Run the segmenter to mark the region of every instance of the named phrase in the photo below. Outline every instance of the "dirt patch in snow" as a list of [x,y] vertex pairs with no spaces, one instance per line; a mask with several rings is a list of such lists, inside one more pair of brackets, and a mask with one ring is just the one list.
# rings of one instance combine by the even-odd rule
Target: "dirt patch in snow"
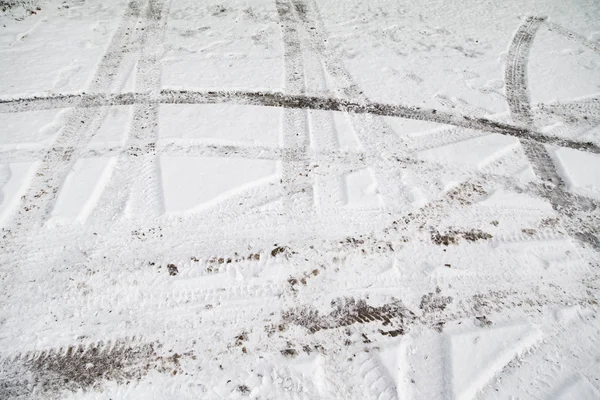
[[440,296],[441,289],[437,288],[435,293],[431,292],[422,296],[421,301],[419,308],[425,313],[432,313],[437,312],[444,311],[449,304],[453,302],[453,298],[449,296]]
[[476,327],[484,328],[489,326],[493,324],[493,322],[486,317],[488,316],[477,316],[479,317],[475,317],[474,323]]
[[287,246],[281,246],[275,243],[275,247],[270,253],[272,257],[277,257],[281,255],[287,259],[293,255],[298,253],[294,251],[289,247]]
[[289,284],[292,291],[296,291],[298,286],[303,285],[303,286],[307,285],[308,280],[319,275],[320,274],[320,270],[315,268],[310,272],[306,272],[302,275],[301,276],[293,277],[288,278],[288,284]]
[[[247,255],[241,255],[236,252],[233,256],[225,257],[214,256],[207,260],[207,264],[218,265],[236,263],[244,261],[260,261],[261,254],[262,252],[251,253]],[[199,262],[199,258],[193,257],[190,259],[195,262]]]
[[224,256],[220,256],[216,255],[204,260],[201,258],[194,256],[190,257],[190,260],[194,263],[198,263],[203,262],[205,265],[207,273],[218,273],[223,272],[223,268],[230,264],[240,263],[245,262],[259,262],[261,259],[262,251],[258,251],[253,253],[243,254],[236,252],[232,255]]
[[484,232],[480,230],[473,229],[468,231],[450,230],[444,233],[437,231],[432,232],[431,239],[435,244],[447,246],[457,244],[461,238],[470,242],[475,242],[481,240],[487,240],[492,238],[491,234]]
[[168,269],[169,275],[174,276],[178,275],[179,271],[176,265],[174,264],[168,264],[167,269]]
[[413,323],[417,318],[415,314],[404,306],[400,300],[396,299],[387,304],[380,306],[373,306],[368,304],[365,299],[345,298],[336,298],[331,304],[333,310],[327,314],[322,314],[312,306],[297,307],[282,313],[284,323],[301,326],[307,329],[312,333],[324,330],[347,326],[354,324],[363,324],[376,321],[381,322],[383,326],[389,326],[395,328],[394,331],[404,332],[407,327]]
[[249,395],[251,391],[249,387],[246,385],[240,385],[237,387],[237,391],[241,393],[243,395],[247,396]]
[[43,0],[0,0],[0,16],[4,15],[4,16],[20,21],[31,15],[35,15],[42,10],[41,6],[46,2]]

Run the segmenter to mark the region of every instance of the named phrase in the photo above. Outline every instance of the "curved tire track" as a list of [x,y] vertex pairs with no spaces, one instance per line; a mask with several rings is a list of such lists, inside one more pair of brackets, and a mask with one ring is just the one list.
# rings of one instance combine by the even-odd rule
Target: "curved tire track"
[[62,95],[40,98],[8,99],[0,100],[0,113],[17,112],[69,107],[75,105],[84,108],[119,105],[148,104],[156,103],[165,104],[219,104],[224,103],[242,105],[256,105],[260,106],[347,112],[353,114],[368,114],[433,122],[506,135],[575,149],[600,154],[600,147],[596,144],[546,135],[524,127],[483,118],[472,117],[413,106],[396,105],[373,102],[358,102],[347,99],[337,99],[303,95],[290,95],[274,92],[222,91],[186,91],[162,90],[156,99],[143,93]]
[[531,128],[533,124],[533,120],[529,95],[528,91],[527,72],[527,65],[529,54],[535,35],[545,20],[545,17],[536,17],[530,16],[520,25],[514,36],[510,46],[506,62],[505,73],[505,90],[511,117],[515,123]]
[[[505,73],[505,80],[507,100],[513,122],[525,125],[529,130],[533,130],[533,119],[527,84],[527,62],[530,49],[537,31],[546,20],[546,17],[536,17],[530,16],[523,22],[514,35],[509,51]],[[532,165],[534,171],[543,183],[539,194],[550,202],[554,210],[569,219],[577,210],[588,210],[596,208],[594,202],[572,195],[568,192],[564,181],[557,171],[556,166],[544,143],[533,138],[520,138],[521,145],[527,158]],[[589,245],[596,250],[600,250],[600,244],[598,239],[595,235],[580,231],[580,227],[574,228],[568,223],[565,228],[573,238]],[[560,146],[567,147],[560,143],[552,143]]]

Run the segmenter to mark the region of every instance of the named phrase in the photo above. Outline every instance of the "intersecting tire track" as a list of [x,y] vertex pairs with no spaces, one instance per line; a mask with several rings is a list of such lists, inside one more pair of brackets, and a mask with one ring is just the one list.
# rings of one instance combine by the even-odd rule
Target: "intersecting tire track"
[[[256,315],[250,311],[258,306],[263,307],[275,301],[284,286],[276,287],[239,287],[244,290],[239,293],[224,293],[215,290],[212,295],[198,291],[177,291],[135,295],[125,298],[107,298],[98,300],[105,310],[112,310],[113,314],[131,309],[134,305],[143,304],[145,311],[136,313],[141,318],[151,315],[159,316],[162,322],[176,322],[184,316],[201,316],[207,313],[214,315],[207,320],[227,324],[235,324],[246,327]],[[522,277],[514,279],[520,282],[525,289],[512,289],[512,283],[507,282],[503,288],[498,288],[488,296],[483,295],[474,300],[460,301],[455,309],[421,317],[413,323],[431,327],[437,323],[463,319],[494,311],[498,312],[518,308],[522,311],[536,313],[541,305],[549,307],[574,303],[588,306],[593,304],[593,299],[585,298],[576,298],[562,294],[559,286],[555,287],[556,296],[542,297],[532,289],[538,284],[539,276],[533,276],[526,279]],[[315,326],[311,333],[340,329],[355,324],[374,323],[373,332],[377,332],[378,325],[390,319],[397,328],[395,316],[373,311],[370,315],[345,318],[341,320]],[[66,298],[64,304],[76,309],[82,308],[82,312],[77,314],[69,320],[56,326],[57,329],[66,329],[70,326],[77,326],[77,331],[88,332],[93,326],[93,322],[84,323],[87,319],[85,310],[90,306],[98,307],[97,303],[91,304],[76,298]],[[244,302],[237,305],[233,304],[213,311],[205,309],[205,305],[223,302],[233,303],[236,299]],[[322,301],[320,293],[316,292],[302,297],[305,304],[317,304]],[[200,317],[194,321],[194,329],[199,332],[214,329],[213,325],[207,325]],[[473,287],[478,281],[469,279],[457,287]],[[393,295],[401,286],[395,286],[392,282],[388,282],[388,291]],[[355,281],[356,287],[364,287],[364,281]],[[557,275],[549,281],[559,282],[562,277]],[[412,321],[405,325],[400,322],[400,327],[410,328]],[[134,332],[139,327],[135,325],[129,328],[129,332]],[[33,333],[28,329],[22,333],[28,337]],[[269,310],[267,306],[260,316],[265,317]],[[495,293],[507,292],[504,297],[497,297]],[[369,286],[373,286],[378,280],[369,280]],[[276,317],[268,317],[272,323],[277,323]],[[172,309],[176,309],[180,312],[175,315],[171,314]],[[260,297],[259,293],[264,293],[267,297]],[[255,289],[263,289],[256,294]],[[499,275],[491,275],[497,279]],[[254,301],[248,302],[249,297]],[[480,293],[486,292],[483,288]]]
[[568,232],[570,236],[590,246],[600,252],[600,240],[595,233],[599,226],[593,221],[588,221],[592,224],[585,224],[580,220],[575,225],[569,222],[579,212],[583,212],[590,215],[597,213],[600,208],[596,201],[580,196],[575,195],[567,191],[566,185],[563,180],[557,172],[556,167],[552,159],[544,145],[531,141],[521,141],[523,149],[537,176],[544,182],[538,189],[538,195],[548,200],[554,210],[562,216],[561,226]]
[[[85,145],[93,136],[100,122],[105,116],[108,111],[104,108],[76,107],[70,115],[60,136],[55,139],[42,160],[23,200],[20,209],[13,219],[11,235],[15,235],[17,232],[25,233],[36,224],[43,223],[48,217],[57,198],[61,186]],[[140,15],[140,6],[138,2],[132,1],[128,5],[122,20],[109,45],[106,55],[102,58],[93,78],[90,90],[95,91],[101,91],[111,87],[111,83],[117,79],[120,65],[136,38],[138,30],[134,29],[138,23]]]
[[[149,295],[143,294],[137,301],[146,298],[147,302],[157,307],[148,307],[148,313],[156,313],[157,308],[164,314],[172,308],[184,309],[184,313],[191,313],[193,308],[200,307],[199,299],[214,295],[212,299],[229,300],[233,298],[246,299],[250,297],[255,298],[262,293],[272,297],[282,289],[277,285],[260,285],[257,287],[243,286],[239,293],[228,289],[223,294],[219,290],[177,291],[170,292],[162,291]],[[476,186],[483,182],[477,181],[461,185],[457,190],[452,191],[437,202],[419,212],[401,218],[402,221],[380,234],[384,238],[392,231],[399,234],[405,229],[418,227],[426,223],[435,224],[449,209],[453,209],[459,205],[463,206],[469,205],[484,197],[487,193]],[[534,167],[538,169],[538,176],[549,178],[561,190],[564,185],[561,181],[543,145],[538,140],[543,141],[529,128],[525,130],[513,126],[498,124],[491,121],[481,123],[488,128],[494,127],[500,133],[506,134],[507,130],[514,129],[522,135],[528,135],[528,140],[523,142],[533,144],[532,149],[527,152],[535,155]],[[110,98],[122,98],[139,107],[139,113],[144,112],[150,107],[157,109],[161,101],[153,97],[178,96],[172,92],[163,91],[159,93],[154,89],[154,93],[144,93],[133,95],[115,96]],[[309,97],[299,95],[294,97],[266,94],[266,102],[276,102],[278,107],[293,108],[297,111],[314,108],[313,104],[306,105],[302,103]],[[332,104],[333,109],[340,111],[352,111],[353,107],[359,110],[373,110],[373,104],[362,105],[357,103],[323,99],[324,103]],[[152,146],[154,132],[146,137],[138,137],[134,144],[144,143],[147,157],[154,157],[156,151]],[[231,314],[219,322],[237,322],[248,323],[248,318],[245,312],[238,310],[232,310]],[[294,1],[294,12],[299,14],[301,21],[310,21],[306,15],[307,9],[310,13],[310,8],[305,7],[301,1]],[[530,293],[523,293],[514,296],[511,300],[529,302],[533,309],[537,306],[535,294],[532,298]],[[443,315],[438,318],[466,318],[480,312],[480,310],[464,310],[456,315]],[[137,300],[128,299],[124,302],[119,298],[115,297],[110,299],[116,303],[109,303],[115,307],[124,309]],[[255,93],[244,93],[240,101],[256,101],[260,103],[264,99],[259,99]],[[209,98],[214,95],[210,93],[199,93],[185,92],[182,97],[190,95],[192,97],[196,95],[200,98],[204,96]],[[385,385],[387,389],[380,394],[383,396],[390,393],[389,389],[393,383],[391,380],[386,380]],[[518,305],[501,303],[497,308],[501,309],[509,309]],[[156,195],[149,192],[143,198],[150,201],[156,199]],[[70,298],[74,307],[80,307],[81,303],[78,298]],[[215,98],[223,98],[228,101],[227,93],[214,93]],[[381,376],[376,374],[375,378],[369,382],[375,384],[382,382]],[[201,321],[194,321],[195,325],[201,333],[206,327],[201,326]],[[136,129],[152,129],[149,124],[138,125]],[[369,374],[374,373],[368,361],[365,368]],[[352,84],[347,90],[353,98],[359,94],[352,92]],[[150,67],[155,68],[157,60],[150,58]],[[102,101],[108,101],[109,97],[103,95],[97,97]],[[156,121],[154,113],[148,120],[150,124]],[[75,101],[85,101],[83,97],[77,97]],[[557,304],[561,304],[562,299],[556,297]],[[138,102],[135,98],[139,96],[144,100]],[[452,118],[458,119],[460,117],[447,114]],[[222,147],[214,151],[226,151]],[[77,322],[86,321],[84,316]],[[147,174],[156,173],[148,169]],[[276,153],[270,157],[280,157]],[[376,115],[383,115],[376,112],[372,113]],[[360,249],[356,249],[356,253],[360,253]],[[170,316],[175,320],[178,316]],[[532,277],[531,282],[538,278]],[[292,151],[299,150],[293,147]],[[70,151],[66,147],[64,151]],[[370,375],[365,379],[369,380]],[[350,103],[350,107],[345,106]],[[554,203],[559,203],[555,199]],[[74,321],[69,321],[70,325]]]
[[[531,46],[538,30],[547,19],[543,17],[530,17],[526,18],[517,30],[513,38],[508,54],[505,75],[507,101],[513,121],[525,125],[529,130],[533,130],[533,119],[527,84],[527,63]],[[535,173],[544,183],[548,185],[545,189],[540,191],[540,195],[548,200],[554,209],[563,215],[577,209],[592,210],[596,208],[593,201],[582,199],[578,201],[576,197],[567,192],[565,183],[558,173],[555,165],[544,143],[520,137],[520,142],[527,158],[531,163]],[[579,227],[574,230],[570,226],[566,226],[570,235],[600,251],[600,240],[592,233],[579,231]]]
[[[136,76],[136,90],[155,96],[161,91],[161,71],[159,58],[171,0],[150,0],[146,16],[148,23],[143,40],[143,46]],[[130,186],[131,191],[129,196],[133,211],[138,215],[142,215],[146,219],[158,218],[163,212],[162,196],[159,161],[155,153],[151,151],[149,155],[145,155],[134,161],[135,172],[133,176],[134,180]],[[139,141],[149,140],[156,142],[158,135],[158,124],[159,104],[151,104],[147,106],[141,105],[135,105],[133,109],[133,124],[130,134],[130,145],[134,146]],[[150,147],[153,149],[155,144]]]
[[[287,148],[298,149],[296,157],[282,157],[282,183],[284,187],[284,201],[287,207],[300,208],[311,212],[313,211],[314,198],[312,181],[312,177],[309,171],[309,161],[305,155],[310,143],[308,117],[308,112],[304,109],[284,109],[282,126],[283,146]],[[298,34],[298,25],[293,17],[291,4],[284,0],[276,0],[276,6],[280,22],[282,26],[282,39],[284,47],[285,88],[287,93],[295,93],[303,95],[306,90],[303,54],[303,49]]]
[[[325,45],[327,37],[327,33],[316,2],[309,0],[289,0],[293,5],[295,18],[302,29],[301,36],[319,63],[314,65],[312,69],[320,69],[331,78],[328,89],[338,94],[343,94],[359,104],[372,104],[360,89],[340,61]],[[366,150],[367,165],[372,155],[379,154],[383,148],[387,147],[400,151],[404,151],[403,138],[397,136],[383,119],[369,115],[351,115],[346,113],[346,117],[354,135]],[[386,168],[379,168],[375,162],[369,165],[374,177],[374,182],[377,186],[377,193],[382,202],[384,208],[394,207],[395,203],[400,196],[399,189],[393,182],[395,176]]]
[[599,154],[600,146],[590,142],[584,142],[545,135],[523,127],[482,118],[474,118],[463,115],[443,112],[432,109],[370,102],[363,103],[352,100],[336,99],[302,95],[289,95],[275,92],[213,91],[186,91],[162,90],[157,99],[143,93],[62,95],[42,98],[10,99],[0,100],[0,113],[71,107],[76,104],[83,108],[106,106],[160,103],[165,104],[216,104],[223,103],[243,105],[257,105],[261,106],[348,112],[352,114],[368,114],[426,121],[495,133],[586,151]]
[[[146,219],[153,220],[161,215],[164,207],[161,186],[159,161],[155,148],[158,132],[158,123],[159,103],[154,102],[133,104],[132,118],[124,148],[126,152],[119,154],[117,163],[94,212],[92,218],[97,221],[110,221],[121,215],[127,207],[134,217],[142,216]],[[159,57],[163,33],[166,26],[166,20],[171,0],[150,0],[145,13],[146,27],[141,38],[141,52],[135,77],[135,86],[137,91],[149,97],[156,97],[160,91],[160,79],[161,71]]]
[[563,180],[559,175],[553,162],[547,150],[544,145],[534,141],[526,140],[522,140],[521,143],[525,154],[527,158],[531,163],[534,171],[541,180],[553,186],[558,190],[564,190],[565,184]]

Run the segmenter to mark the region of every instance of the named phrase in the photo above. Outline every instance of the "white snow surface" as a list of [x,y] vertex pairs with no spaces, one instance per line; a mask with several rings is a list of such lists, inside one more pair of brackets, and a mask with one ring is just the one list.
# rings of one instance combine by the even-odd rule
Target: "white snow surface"
[[600,3],[596,0],[421,0],[207,0],[72,0],[0,1],[0,399],[600,399]]

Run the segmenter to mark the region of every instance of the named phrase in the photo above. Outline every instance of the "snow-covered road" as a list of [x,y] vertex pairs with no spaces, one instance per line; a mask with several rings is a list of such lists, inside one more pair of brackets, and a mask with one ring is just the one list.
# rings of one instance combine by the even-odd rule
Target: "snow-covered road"
[[0,385],[0,399],[587,399],[600,399],[600,1],[594,0],[449,0],[403,1],[393,0],[134,0],[130,1],[40,0],[25,7],[7,6],[0,18]]

